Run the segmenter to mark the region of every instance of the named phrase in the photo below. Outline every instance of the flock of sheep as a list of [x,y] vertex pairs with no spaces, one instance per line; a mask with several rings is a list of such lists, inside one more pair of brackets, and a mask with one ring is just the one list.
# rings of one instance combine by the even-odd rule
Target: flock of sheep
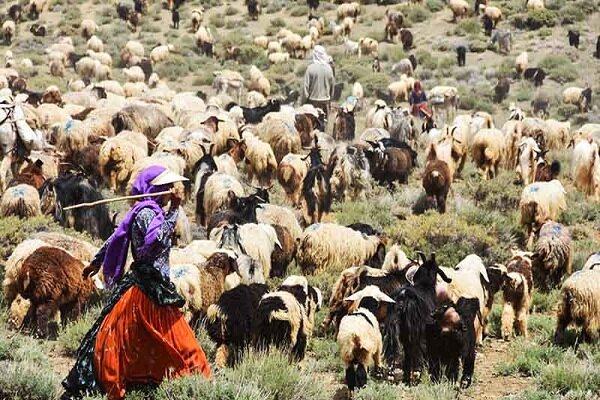
[[[234,70],[215,71],[214,96],[204,99],[192,92],[176,92],[152,70],[177,50],[172,44],[160,45],[148,52],[140,42],[132,39],[119,52],[125,82],[112,81],[113,62],[93,20],[84,19],[79,32],[87,41],[83,55],[68,36],[57,38],[45,49],[49,74],[61,80],[70,66],[80,78],[69,81],[66,93],[54,85],[35,93],[18,71],[34,65],[5,50],[5,67],[0,69],[0,96],[15,102],[13,113],[41,138],[19,166],[10,155],[17,141],[12,115],[0,108],[0,141],[3,159],[0,169],[0,215],[25,218],[50,214],[60,224],[106,240],[120,215],[110,218],[106,205],[64,212],[68,205],[101,199],[100,185],[117,194],[127,194],[138,173],[150,165],[160,165],[189,178],[191,184],[177,187],[194,207],[195,225],[182,211],[176,226],[177,246],[171,253],[171,278],[186,301],[184,311],[190,322],[203,321],[217,347],[216,366],[235,367],[249,348],[264,349],[273,345],[289,350],[291,359],[302,360],[315,329],[315,314],[323,305],[322,293],[331,293],[323,329],[334,329],[350,392],[365,385],[369,366],[395,375],[400,367],[405,383],[416,384],[427,367],[434,382],[445,376],[467,388],[472,382],[477,344],[482,345],[496,292],[503,292],[502,337],[510,341],[514,328],[525,337],[532,292],[562,286],[554,341],[560,343],[569,324],[580,325],[585,340],[597,340],[600,333],[600,253],[592,254],[581,271],[572,273],[573,245],[568,227],[557,222],[567,206],[560,162],[547,159],[548,151],[572,151],[571,177],[577,189],[588,195],[588,201],[600,202],[600,123],[573,128],[570,123],[528,115],[513,103],[501,127],[490,113],[458,114],[459,90],[453,86],[438,86],[427,91],[434,116],[421,121],[396,103],[408,100],[419,61],[412,55],[392,67],[400,75],[369,108],[360,82],[354,82],[353,95],[336,108],[331,136],[322,124],[322,111],[309,105],[296,106],[297,96],[273,97],[270,80],[257,66],[247,67],[248,79]],[[346,226],[334,222],[332,203],[367,198],[375,184],[400,191],[418,165],[418,154],[425,155],[422,181],[427,207],[447,212],[447,195],[470,159],[485,179],[496,179],[500,168],[515,172],[523,189],[520,201],[520,222],[529,238],[525,249],[515,250],[508,261],[486,266],[478,255],[470,254],[452,269],[439,266],[433,255],[411,259],[399,244],[388,243],[386,236],[364,222]],[[102,277],[84,281],[80,272],[98,250],[89,243],[59,233],[39,233],[18,245],[6,262],[3,291],[10,308],[10,323],[16,328],[30,324],[37,336],[56,336],[57,321],[75,320],[103,288]],[[254,44],[265,51],[273,64],[306,57],[328,28],[348,54],[373,57],[373,70],[380,68],[377,40],[363,36],[356,43],[348,38],[362,10],[358,3],[343,3],[337,8],[337,18],[327,28],[323,18],[310,17],[306,37],[283,28],[276,35],[254,37]],[[196,8],[189,14],[199,52],[212,58],[216,40],[204,21],[204,8]],[[403,13],[387,10],[385,35],[393,42],[397,36],[407,50],[414,47],[412,33],[403,26]],[[570,88],[563,91],[563,101],[586,111],[591,108],[591,88]],[[116,13],[135,28],[148,10],[146,2],[136,1],[133,8],[118,3]],[[527,52],[515,60],[515,73],[542,84],[544,71],[529,68]],[[21,6],[7,9],[8,20],[2,24],[3,37],[10,44],[22,15]],[[483,13],[484,28],[503,19],[501,10],[478,0],[475,9]],[[340,274],[333,288],[316,288],[305,278],[326,271]],[[25,9],[33,20],[47,9],[48,0],[33,0]],[[448,1],[456,21],[473,8],[463,0]],[[284,189],[287,206],[270,204],[270,190],[277,183]],[[491,39],[508,51],[511,37],[490,30]],[[356,135],[355,115],[366,108],[366,130]],[[182,0],[168,3],[177,29]],[[225,59],[239,58],[239,47],[227,46]],[[259,5],[248,0],[248,14],[259,19]],[[288,275],[287,268],[294,261],[305,276]],[[266,283],[268,278],[286,278],[274,291]],[[527,10],[544,8],[543,0],[528,0]],[[464,65],[465,48],[456,49],[460,64]],[[46,34],[45,26],[36,24],[34,31]],[[313,0],[308,3],[314,13],[320,5]],[[496,93],[505,91],[499,81]]]

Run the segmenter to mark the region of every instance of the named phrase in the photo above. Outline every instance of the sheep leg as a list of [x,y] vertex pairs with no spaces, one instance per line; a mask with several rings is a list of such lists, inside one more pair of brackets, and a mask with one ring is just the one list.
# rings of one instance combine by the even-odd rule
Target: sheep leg
[[504,340],[508,341],[512,335],[513,331],[514,317],[514,310],[511,303],[506,302],[504,305],[501,320],[501,333]]
[[440,194],[436,195],[436,200],[438,208],[439,213],[442,214],[446,212],[446,199],[447,193],[442,193],[444,194]]
[[528,308],[525,304],[521,309],[516,312],[516,328],[519,334],[523,336],[527,339],[528,336],[527,321]]
[[350,364],[346,369],[345,374],[345,379],[350,393],[352,393],[357,386],[355,370],[354,369],[354,365]]
[[40,338],[44,338],[48,337],[49,331],[49,327],[51,316],[55,314],[58,310],[56,302],[52,301],[48,303],[42,304],[37,306],[36,311],[36,336]]
[[474,371],[476,356],[475,347],[473,343],[469,343],[468,346],[468,350],[466,355],[463,360],[463,374],[461,380],[461,388],[465,389],[469,387],[472,382],[472,378]]
[[367,372],[364,365],[360,364],[358,364],[356,371],[356,383],[358,387],[358,388],[362,388],[366,386],[367,384]]

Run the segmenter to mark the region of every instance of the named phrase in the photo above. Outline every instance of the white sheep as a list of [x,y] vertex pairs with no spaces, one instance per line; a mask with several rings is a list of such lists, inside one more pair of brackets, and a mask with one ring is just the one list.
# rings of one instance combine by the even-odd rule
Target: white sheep
[[[272,226],[265,224],[259,224],[249,223],[238,226],[239,239],[239,243],[247,255],[258,261],[263,271],[265,277],[270,276],[271,266],[271,256],[276,247],[281,248],[281,244],[278,239],[275,230]],[[211,231],[210,239],[219,242],[224,228],[218,228]]]
[[446,284],[442,279],[438,279],[436,290],[441,290],[449,295],[451,301],[457,302],[460,297],[469,298],[477,298],[479,302],[481,317],[475,320],[475,330],[478,344],[482,344],[484,335],[487,329],[487,322],[493,300],[493,293],[490,300],[490,294],[487,286],[490,282],[485,266],[482,260],[477,254],[468,255],[456,265],[455,269],[443,268],[447,276],[452,279],[452,282]]
[[143,44],[138,41],[130,40],[126,44],[123,48],[120,53],[121,59],[126,66],[131,66],[136,64],[144,57],[145,53]]
[[102,64],[107,66],[112,67],[112,57],[109,53],[103,52],[96,52],[92,50],[87,50],[86,55],[93,59],[98,61]]
[[367,370],[372,364],[377,371],[381,366],[381,355],[383,348],[383,343],[378,321],[374,314],[377,312],[379,302],[396,303],[393,299],[383,293],[375,286],[368,286],[344,300],[359,303],[359,308],[341,319],[337,336],[337,341],[340,351],[340,355],[346,370],[346,382],[351,393],[357,388],[363,388],[367,382]]
[[104,45],[101,39],[94,35],[86,42],[86,47],[88,50],[92,50],[96,52],[103,52],[104,50]]
[[204,15],[204,11],[205,11],[203,7],[199,7],[201,8],[193,9],[191,13],[191,19],[192,29],[195,33],[196,32],[200,26],[203,20]]
[[469,9],[469,4],[464,0],[449,0],[448,2],[448,6],[451,10],[453,14],[453,17],[452,22],[456,22],[458,18],[462,18],[466,17]]
[[571,125],[570,121],[566,121],[562,122],[554,119],[548,119],[544,121],[545,125],[546,143],[548,149],[553,150],[563,150],[567,146],[570,137]]
[[518,55],[515,61],[515,68],[517,73],[518,73],[521,77],[526,69],[527,69],[528,65],[528,53],[525,51]]
[[286,207],[269,204],[262,204],[256,209],[257,221],[262,224],[277,225],[281,226],[287,229],[295,240],[299,239],[303,233],[302,229],[293,211]]
[[81,35],[86,39],[90,39],[96,32],[99,28],[95,21],[90,19],[83,19],[80,25],[81,33]]
[[579,271],[570,276],[562,285],[557,316],[557,326],[554,338],[556,343],[562,343],[566,329],[571,323],[582,327],[582,337],[584,341],[592,341],[597,339],[600,333],[600,270],[594,269]]
[[359,58],[363,55],[370,55],[374,56],[374,57],[378,55],[379,43],[374,39],[367,37],[363,37],[358,40],[359,48],[358,54]]
[[565,190],[561,183],[557,180],[553,180],[549,182],[535,182],[525,187],[522,193],[520,201],[520,224],[527,228],[528,238],[529,236],[528,246],[532,246],[534,233],[548,220],[558,220],[561,214],[566,208]]
[[342,21],[345,17],[350,17],[356,20],[361,11],[360,4],[357,2],[350,3],[346,3],[339,5],[336,12],[338,21]]
[[281,64],[289,62],[290,56],[290,54],[286,52],[275,52],[268,55],[268,57],[269,61],[273,64]]
[[253,41],[255,45],[265,50],[267,49],[269,43],[269,39],[267,36],[263,35],[255,37]]
[[479,11],[483,11],[484,15],[488,16],[492,21],[493,23],[494,28],[501,19],[502,21],[502,14],[501,10],[497,7],[493,6],[489,6],[484,4],[480,4],[479,7]]
[[285,191],[287,199],[292,205],[296,206],[300,205],[302,193],[303,181],[308,172],[308,166],[307,162],[302,155],[289,153],[281,161],[277,169],[277,177],[278,181]]
[[82,79],[87,79],[91,80],[95,76],[96,70],[96,63],[101,64],[90,57],[86,56],[77,61],[75,65],[75,70]]
[[144,82],[145,80],[145,75],[142,69],[138,66],[133,66],[129,68],[126,68],[122,70],[128,82]]
[[156,47],[151,50],[150,55],[150,59],[154,65],[164,61],[168,59],[170,53],[175,52],[175,47],[171,44],[167,45],[161,45]]
[[367,264],[382,265],[385,255],[385,248],[380,238],[376,236],[368,236],[349,228],[335,224],[327,223],[319,223],[306,227],[297,249],[296,260],[304,273],[317,273],[324,270],[342,270],[351,266]]
[[534,11],[541,10],[545,9],[544,2],[543,0],[527,0],[527,7],[528,11]]
[[394,244],[391,248],[389,248],[384,259],[384,262],[382,267],[382,271],[390,272],[396,270],[402,270],[412,263],[405,253],[398,244]]
[[231,191],[238,197],[244,196],[244,190],[240,182],[234,177],[223,173],[217,172],[209,177],[206,182],[203,203],[204,212],[206,216],[206,222],[215,213],[224,209],[228,208],[230,202],[229,193]]
[[6,43],[11,44],[14,37],[16,33],[16,25],[14,21],[10,20],[6,20],[2,25],[2,32],[4,39]]
[[479,169],[480,168],[483,179],[489,179],[497,176],[500,163],[504,157],[505,149],[505,141],[503,132],[497,129],[482,129],[474,136],[471,151],[472,159]]
[[599,146],[595,141],[579,140],[576,144],[573,153],[572,179],[573,179],[577,188],[596,201],[600,201],[600,161]]
[[537,158],[542,152],[537,143],[532,137],[523,137],[518,146],[518,162],[516,171],[524,185],[527,185],[535,180],[537,164]]
[[248,89],[256,91],[260,93],[265,96],[269,96],[271,92],[271,85],[269,81],[263,74],[256,66],[252,65],[249,72],[250,78],[248,85]]
[[36,189],[32,186],[25,184],[20,184],[9,188],[3,193],[0,199],[0,216],[3,217],[16,216],[22,218],[27,218],[41,215],[40,198]]
[[583,270],[591,270],[596,269],[600,270],[600,252],[596,252],[596,253],[591,254],[586,261],[582,269]]
[[243,141],[246,147],[245,153],[248,178],[253,185],[259,185],[267,187],[271,185],[271,181],[275,178],[277,170],[277,162],[273,150],[269,144],[256,137],[246,136]]
[[[577,105],[580,112],[584,112],[589,106],[588,96],[585,94],[590,91],[590,88],[568,87],[562,93],[562,99],[563,103]],[[589,98],[591,98],[591,93],[589,93]]]

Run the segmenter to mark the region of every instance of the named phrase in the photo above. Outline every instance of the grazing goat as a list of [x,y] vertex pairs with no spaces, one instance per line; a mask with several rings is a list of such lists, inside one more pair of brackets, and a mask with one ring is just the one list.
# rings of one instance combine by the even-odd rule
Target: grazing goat
[[542,85],[545,78],[547,76],[545,71],[541,68],[526,68],[523,74],[523,77],[527,80],[533,81],[535,86],[537,87]]
[[432,314],[433,324],[427,327],[427,343],[430,375],[433,382],[439,382],[443,371],[445,370],[445,375],[450,382],[457,382],[459,375],[459,367],[462,362],[463,372],[460,382],[461,389],[468,388],[471,384],[474,371],[476,354],[476,338],[474,323],[479,314],[479,300],[475,298],[466,298],[460,297],[456,303],[449,302],[437,307]]
[[515,324],[517,333],[527,338],[528,335],[527,322],[533,287],[532,260],[532,253],[515,251],[512,258],[507,265],[507,273],[503,285],[503,297],[504,303],[501,320],[501,333],[504,340],[509,340],[513,332],[513,327]]
[[400,354],[404,352],[403,371],[403,379],[405,383],[411,385],[417,383],[420,376],[420,372],[426,361],[427,352],[426,341],[426,327],[432,323],[431,313],[436,309],[436,278],[437,274],[448,283],[452,282],[439,267],[435,259],[435,252],[428,260],[423,253],[418,253],[422,260],[422,265],[417,268],[413,278],[414,285],[401,288],[390,296],[396,303],[390,306],[385,324],[384,345],[384,353],[388,365],[392,366],[397,363]]
[[578,31],[568,30],[567,34],[569,42],[569,46],[574,47],[578,50],[580,38],[580,32]]
[[331,171],[326,170],[322,160],[317,141],[315,137],[315,145],[306,157],[310,159],[310,166],[302,185],[302,193],[303,207],[305,215],[305,219],[312,224],[320,221],[330,211],[332,200],[331,185],[330,181]]
[[457,63],[459,67],[464,67],[466,64],[466,53],[467,49],[465,45],[461,45],[456,48],[457,56]]
[[445,161],[438,159],[436,145],[432,144],[428,155],[427,162],[423,176],[423,184],[427,197],[428,206],[433,208],[434,200],[439,213],[446,213],[446,200],[452,180],[451,173],[447,163]]

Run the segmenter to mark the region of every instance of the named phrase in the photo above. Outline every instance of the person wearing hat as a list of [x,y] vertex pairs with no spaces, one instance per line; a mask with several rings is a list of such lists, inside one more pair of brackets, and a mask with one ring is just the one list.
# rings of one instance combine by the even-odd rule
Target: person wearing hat
[[332,98],[335,84],[334,73],[332,67],[333,60],[327,53],[323,46],[318,45],[314,47],[312,54],[312,61],[305,72],[304,83],[304,95],[306,102],[323,111],[322,130],[325,131],[329,108],[329,104]]
[[[177,292],[169,277],[169,258],[171,245],[181,199],[172,186],[176,183],[188,180],[160,166],[150,166],[142,171],[133,184],[131,195],[148,195],[135,203],[113,234],[102,247],[89,266],[82,271],[85,279],[102,270],[106,286],[112,289],[99,318],[85,336],[78,350],[76,363],[62,384],[65,390],[63,399],[79,398],[88,393],[102,393],[109,399],[124,399],[128,385],[157,385],[166,377],[180,376],[195,373],[210,377],[211,371],[204,352],[179,308],[186,302]],[[133,260],[130,270],[125,273],[125,265],[130,247]],[[171,194],[152,195],[170,190]],[[170,208],[166,212],[162,209],[168,204]]]
[[427,97],[425,93],[422,89],[421,81],[415,81],[413,89],[409,95],[408,101],[411,106],[411,113],[414,115],[418,115],[422,118],[432,115],[427,106]]

